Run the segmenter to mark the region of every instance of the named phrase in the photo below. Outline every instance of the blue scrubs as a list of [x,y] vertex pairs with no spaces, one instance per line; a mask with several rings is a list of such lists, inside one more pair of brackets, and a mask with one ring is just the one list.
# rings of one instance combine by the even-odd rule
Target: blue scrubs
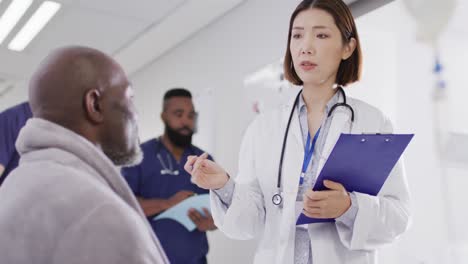
[[[141,147],[144,153],[144,158],[141,164],[134,167],[123,169],[122,173],[136,196],[146,199],[168,199],[173,195],[182,190],[192,191],[198,194],[208,193],[208,191],[200,188],[190,182],[191,176],[185,171],[183,167],[189,155],[200,155],[204,152],[193,145],[185,150],[179,164],[172,155],[166,148],[159,139],[153,139],[142,144]],[[178,222],[168,219],[153,221],[152,217],[148,219],[154,231],[157,235],[171,263],[176,264],[199,264],[206,263],[206,256],[208,252],[208,244],[206,233],[197,230],[190,232]],[[161,172],[165,170],[170,171],[178,170],[178,175]]]
[[9,173],[18,166],[20,156],[16,150],[15,144],[20,130],[25,124],[28,119],[32,117],[32,113],[28,103],[26,102],[15,106],[6,110],[0,114],[0,163],[6,168],[2,175],[0,175],[0,185],[1,185]]

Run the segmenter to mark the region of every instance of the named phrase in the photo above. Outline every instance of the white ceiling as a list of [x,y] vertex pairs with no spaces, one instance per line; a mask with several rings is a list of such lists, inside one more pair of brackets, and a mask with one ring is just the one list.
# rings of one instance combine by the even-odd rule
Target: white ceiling
[[[20,80],[26,78],[36,66],[40,60],[54,48],[66,45],[85,45],[94,47],[107,53],[112,54],[135,37],[154,22],[163,19],[170,11],[186,0],[138,0],[138,6],[135,1],[121,0],[58,0],[62,5],[61,9],[45,28],[22,53],[7,50],[7,45],[34,11],[35,11],[42,1],[35,1],[18,25],[14,29],[0,47],[0,75],[7,79]],[[0,5],[0,13],[1,15],[12,0],[4,0]]]
[[134,74],[157,59],[175,46],[196,33],[241,3],[246,0],[194,0],[184,2],[176,11],[168,15],[161,21],[149,28],[142,34],[135,39],[127,46],[118,51],[115,55],[116,60],[120,62],[124,67],[128,74]]
[[[7,45],[41,3],[44,0],[35,0],[31,7],[0,47],[0,95],[5,92],[6,84],[16,83],[26,80],[44,57],[55,48],[68,45],[82,45],[94,47],[118,58],[125,68],[129,68],[133,71],[137,70],[164,53],[214,20],[245,0],[140,0],[136,1],[122,0],[55,0],[63,5],[57,14],[23,52],[15,52],[7,49]],[[201,13],[201,16],[190,16],[190,25],[186,26],[175,18],[183,19],[180,14]],[[3,0],[0,4],[0,16],[5,11],[11,0]],[[167,41],[174,33],[167,30],[176,26],[178,27],[177,38],[172,37],[172,41]],[[138,61],[128,59],[137,54],[146,55]],[[141,40],[146,40],[146,46],[141,47]],[[160,42],[164,42],[163,47],[154,47]],[[154,35],[154,31],[160,31],[160,35]],[[168,19],[171,23],[163,23]]]

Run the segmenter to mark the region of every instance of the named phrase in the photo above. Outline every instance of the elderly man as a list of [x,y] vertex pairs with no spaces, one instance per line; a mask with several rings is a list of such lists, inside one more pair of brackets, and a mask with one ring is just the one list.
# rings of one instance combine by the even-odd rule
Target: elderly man
[[121,175],[117,166],[129,166],[139,163],[142,158],[138,137],[135,108],[132,101],[133,90],[123,70],[113,59],[99,51],[84,47],[69,47],[57,50],[45,59],[31,79],[29,91],[29,101],[34,116],[21,131],[16,144],[21,159],[19,167],[12,172],[0,189],[0,258],[2,263],[67,263],[72,264],[95,263],[168,263],[166,256],[130,189]]

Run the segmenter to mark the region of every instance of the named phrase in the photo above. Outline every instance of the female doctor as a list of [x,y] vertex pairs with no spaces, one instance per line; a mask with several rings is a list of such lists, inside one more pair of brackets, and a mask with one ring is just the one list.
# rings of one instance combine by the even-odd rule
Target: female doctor
[[[377,109],[361,101],[346,97],[343,87],[358,80],[361,70],[361,49],[354,20],[347,6],[340,0],[305,0],[300,3],[292,15],[289,28],[288,45],[284,61],[285,77],[294,84],[303,86],[301,92],[290,99],[287,105],[270,113],[258,116],[248,128],[244,137],[239,156],[239,168],[237,178],[232,178],[218,164],[206,159],[206,155],[189,157],[185,168],[192,176],[192,181],[202,188],[210,189],[211,207],[216,226],[229,237],[236,239],[250,239],[260,236],[260,243],[255,256],[255,263],[291,263],[336,264],[341,263],[360,264],[377,262],[377,249],[381,246],[392,242],[407,229],[409,222],[409,196],[407,183],[401,163],[397,164],[377,196],[356,192],[348,193],[339,182],[325,181],[326,191],[311,191],[316,179],[341,133],[392,133],[392,126],[389,120]],[[296,226],[296,219],[301,210],[309,217],[320,218],[334,218],[335,222],[318,223]]]

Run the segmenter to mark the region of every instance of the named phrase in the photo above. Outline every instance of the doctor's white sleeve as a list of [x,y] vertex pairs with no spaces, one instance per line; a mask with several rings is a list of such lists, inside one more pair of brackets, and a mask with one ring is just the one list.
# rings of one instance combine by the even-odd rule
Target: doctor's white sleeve
[[[222,189],[214,191],[210,191],[211,209],[215,224],[225,235],[233,239],[246,240],[255,238],[264,228],[265,216],[265,208],[263,195],[255,171],[255,147],[256,127],[258,123],[255,120],[248,128],[245,134],[240,149],[238,173],[236,179],[231,178],[227,185]],[[230,192],[232,193],[232,197],[229,197]]]
[[[344,246],[352,250],[374,250],[379,247],[393,242],[403,233],[408,229],[410,221],[410,195],[402,160],[400,160],[393,169],[378,195],[374,196],[357,192],[353,192],[355,200],[358,209],[352,226],[344,222],[337,219],[336,226],[340,239]],[[390,133],[393,131],[392,126],[389,120],[385,119],[382,126],[381,133]]]

